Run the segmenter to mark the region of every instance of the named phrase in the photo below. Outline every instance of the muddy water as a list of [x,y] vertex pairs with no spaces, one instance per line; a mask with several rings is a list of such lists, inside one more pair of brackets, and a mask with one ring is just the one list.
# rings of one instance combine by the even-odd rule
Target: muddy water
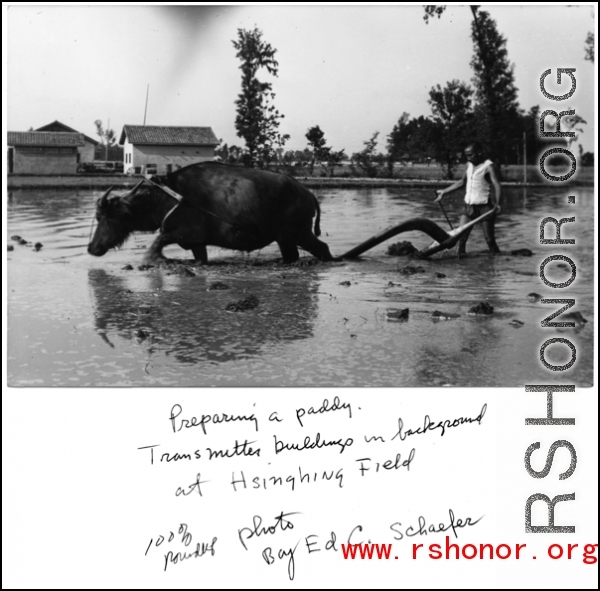
[[[96,259],[86,252],[96,192],[18,191],[8,196],[8,243],[15,246],[8,254],[8,382],[14,386],[510,386],[548,381],[549,371],[539,363],[539,346],[550,337],[568,337],[578,349],[576,363],[561,375],[561,381],[590,387],[593,373],[593,189],[585,188],[558,191],[551,189],[505,189],[503,212],[497,223],[498,243],[504,252],[525,247],[533,251],[533,257],[488,256],[480,228],[475,228],[468,243],[469,258],[457,260],[452,251],[427,261],[386,255],[388,243],[374,248],[357,261],[300,266],[281,266],[276,246],[249,255],[209,247],[209,267],[190,266],[195,276],[182,276],[166,268],[137,269],[154,235],[136,234],[119,250]],[[432,204],[432,189],[315,190],[321,203],[323,238],[337,255],[387,227],[416,216],[428,217],[447,226],[439,206]],[[573,329],[540,328],[540,321],[558,307],[528,300],[530,291],[549,297],[572,297],[588,322]],[[577,263],[577,277],[568,289],[550,290],[539,279],[539,263],[550,254],[568,254]],[[563,237],[577,237],[577,246],[539,246],[539,222],[544,216],[565,217],[577,215],[577,232],[563,225]],[[568,362],[572,352],[560,344],[546,349],[546,360],[559,366]],[[226,311],[227,305],[251,295],[259,299],[258,307],[244,311]],[[425,235],[412,231],[389,241],[411,240],[419,249],[431,243]],[[482,301],[495,307],[492,316],[470,316],[466,311]],[[571,273],[553,262],[547,268],[548,279],[565,281]],[[446,199],[451,221],[458,220],[461,197]],[[168,257],[191,259],[191,254],[174,246],[164,250]],[[437,310],[457,317],[437,321],[431,314]],[[403,274],[405,266],[422,267],[421,273]],[[226,284],[230,289],[209,290],[216,281]],[[9,237],[22,236],[31,244],[19,245]],[[408,320],[393,317],[408,307]],[[576,195],[576,205],[567,205],[567,194]],[[37,253],[31,246],[38,241],[44,245]]]

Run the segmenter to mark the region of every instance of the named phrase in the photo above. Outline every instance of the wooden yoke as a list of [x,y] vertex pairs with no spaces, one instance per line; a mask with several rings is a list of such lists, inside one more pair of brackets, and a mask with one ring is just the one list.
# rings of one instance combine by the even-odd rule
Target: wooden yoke
[[170,196],[174,198],[179,202],[183,201],[183,197],[178,193],[166,186],[155,176],[151,174],[145,175],[145,179],[162,190]]

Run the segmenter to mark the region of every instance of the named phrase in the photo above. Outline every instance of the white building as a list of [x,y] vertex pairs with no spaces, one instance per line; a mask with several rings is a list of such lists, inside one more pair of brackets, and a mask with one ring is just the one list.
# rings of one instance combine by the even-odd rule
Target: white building
[[142,173],[165,174],[193,163],[214,160],[214,151],[219,142],[211,127],[148,126],[132,125],[124,125],[119,142],[124,147],[124,172]]

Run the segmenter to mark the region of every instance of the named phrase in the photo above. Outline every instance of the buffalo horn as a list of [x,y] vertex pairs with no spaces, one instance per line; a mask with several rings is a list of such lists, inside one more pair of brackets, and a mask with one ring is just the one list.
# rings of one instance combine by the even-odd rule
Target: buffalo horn
[[124,197],[128,197],[134,193],[137,189],[144,181],[146,179],[143,179],[137,183],[132,189],[123,195],[121,196]]
[[98,207],[102,209],[106,206],[109,194],[110,194],[113,188],[113,186],[111,186],[103,195],[99,200],[98,203]]

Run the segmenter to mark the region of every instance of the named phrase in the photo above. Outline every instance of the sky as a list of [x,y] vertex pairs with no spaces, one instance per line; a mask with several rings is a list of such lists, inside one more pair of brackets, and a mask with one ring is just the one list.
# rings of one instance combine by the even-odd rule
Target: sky
[[[241,89],[241,73],[232,43],[239,29],[260,28],[264,40],[277,49],[278,78],[263,73],[258,76],[273,83],[276,107],[285,117],[279,130],[291,136],[284,149],[304,149],[307,145],[305,134],[309,127],[319,125],[333,149],[345,149],[348,155],[361,150],[365,141],[379,131],[379,151],[385,151],[385,139],[404,111],[415,117],[431,113],[428,101],[430,87],[455,79],[470,82],[472,75],[471,11],[467,6],[450,5],[441,18],[424,23],[422,5],[293,5],[157,6],[41,4],[4,6],[8,32],[3,59],[8,67],[6,89],[8,131],[24,131],[58,120],[94,138],[97,118],[120,134],[124,124],[143,124],[147,86],[149,91],[146,125],[208,126],[227,144],[244,145],[235,132],[236,99]],[[514,67],[520,106],[527,110],[534,105],[557,110],[573,109],[588,122],[579,140],[585,150],[594,151],[594,66],[584,59],[584,40],[595,27],[592,5],[536,5],[484,5],[507,40],[508,56]],[[577,91],[568,101],[557,103],[543,98],[539,86],[540,73],[551,67],[554,74],[546,79],[548,91],[563,95],[565,87],[556,85],[555,68],[576,67]]]

